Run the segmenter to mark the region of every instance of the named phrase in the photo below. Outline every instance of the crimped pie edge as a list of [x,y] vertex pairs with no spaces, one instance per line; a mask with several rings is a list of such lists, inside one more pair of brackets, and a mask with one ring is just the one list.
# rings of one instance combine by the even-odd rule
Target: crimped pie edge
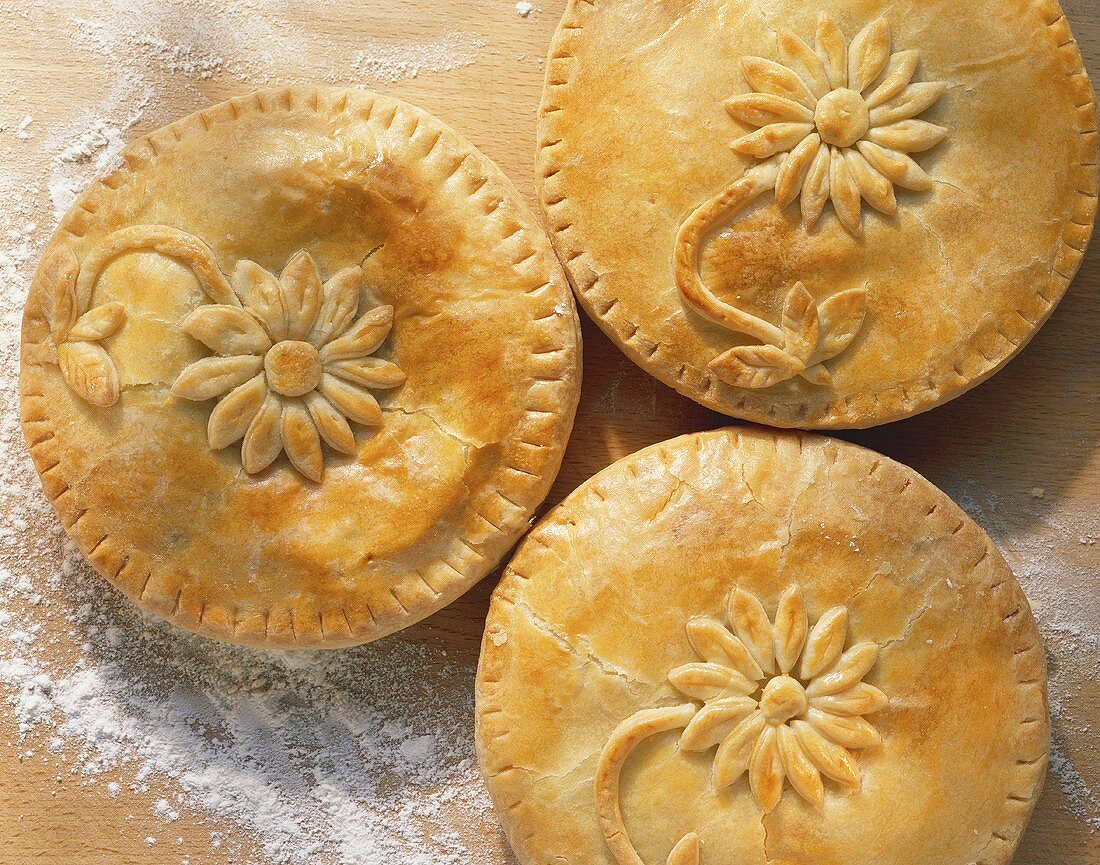
[[[108,198],[180,141],[250,114],[305,109],[332,116],[350,110],[385,133],[398,118],[411,122],[410,141],[416,132],[436,131],[419,158],[427,158],[442,141],[456,160],[445,180],[462,172],[479,217],[487,220],[503,209],[518,228],[510,234],[502,228],[498,241],[520,236],[526,259],[539,254],[545,261],[545,277],[529,293],[546,292],[546,313],[535,319],[554,339],[555,351],[531,356],[525,417],[505,446],[508,456],[483,488],[481,509],[471,511],[483,531],[455,538],[446,552],[390,588],[385,609],[344,607],[264,609],[238,619],[237,610],[211,606],[196,592],[174,588],[182,581],[172,568],[95,528],[94,512],[75,505],[58,450],[47,403],[38,384],[45,364],[28,355],[28,325],[44,322],[42,270],[37,271],[29,293],[22,326],[20,376],[20,422],[45,493],[68,534],[95,569],[134,602],[183,628],[223,640],[268,647],[334,648],[370,642],[415,623],[453,601],[492,570],[529,525],[557,475],[574,420],[580,391],[581,345],[579,321],[567,281],[538,221],[501,170],[462,136],[428,112],[409,103],[366,90],[337,87],[286,87],[263,89],[207,107],[136,139],[123,150],[121,166],[93,182],[66,214],[44,250],[43,257],[66,238],[83,236]],[[160,577],[174,589],[168,593],[159,586]]]
[[555,152],[564,142],[556,93],[569,86],[576,59],[572,45],[584,28],[584,18],[601,0],[569,0],[548,52],[542,100],[539,108],[536,157],[539,200],[552,241],[580,304],[606,335],[638,366],[678,392],[719,413],[777,427],[827,430],[870,427],[922,413],[954,399],[999,371],[1027,345],[1054,311],[1079,270],[1094,229],[1100,185],[1096,98],[1079,48],[1058,0],[1027,0],[1025,7],[1039,15],[1073,82],[1077,98],[1079,164],[1075,168],[1078,192],[1071,219],[1064,225],[1047,293],[1037,290],[1029,306],[1003,313],[988,345],[971,340],[950,363],[942,361],[940,369],[888,387],[883,390],[833,402],[812,418],[807,402],[773,402],[767,413],[749,408],[747,395],[736,400],[711,371],[694,369],[661,348],[667,345],[640,335],[640,324],[627,319],[616,296],[601,285],[601,269],[578,236],[569,231],[573,223],[572,205],[567,191],[555,179],[568,156]]
[[[972,543],[981,550],[970,571],[983,574],[990,598],[1007,630],[1013,650],[1012,662],[1017,684],[1018,735],[1015,740],[1016,783],[1002,804],[980,855],[967,865],[1008,865],[1042,791],[1046,775],[1050,737],[1046,661],[1040,634],[1029,604],[1012,571],[990,538],[957,504],[916,471],[865,447],[811,433],[761,428],[749,425],[688,434],[644,448],[601,470],[548,512],[522,541],[494,591],[482,641],[475,687],[475,743],[481,772],[500,821],[520,863],[530,865],[569,860],[566,851],[552,847],[557,838],[539,833],[546,827],[522,795],[520,778],[527,771],[490,750],[491,743],[513,733],[499,695],[504,654],[497,648],[506,644],[507,631],[493,611],[516,605],[516,588],[529,577],[514,568],[528,546],[542,544],[542,529],[571,523],[573,509],[597,509],[607,502],[600,490],[600,480],[621,472],[634,470],[638,463],[655,458],[668,467],[678,449],[703,448],[709,440],[732,438],[738,446],[743,438],[772,443],[775,449],[821,445],[834,464],[843,461],[881,482],[896,486],[896,500],[908,499],[907,506],[913,513],[925,512],[930,530]],[[519,835],[520,825],[536,828]]]

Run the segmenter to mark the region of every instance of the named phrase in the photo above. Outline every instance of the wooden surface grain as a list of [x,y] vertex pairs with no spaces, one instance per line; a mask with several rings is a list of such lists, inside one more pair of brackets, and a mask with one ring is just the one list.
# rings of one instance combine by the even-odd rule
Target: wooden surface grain
[[[1100,245],[1093,243],[1080,276],[1053,317],[1028,348],[994,379],[954,402],[923,416],[864,433],[845,435],[914,467],[956,497],[997,539],[1044,619],[1042,596],[1064,589],[1067,596],[1095,599],[1100,579],[1100,547],[1093,543],[1100,492],[1100,465],[1096,437],[1100,422],[1100,345],[1095,336],[1100,313]],[[277,9],[311,51],[282,57],[280,70],[259,80],[215,69],[209,78],[196,78],[192,70],[166,71],[170,85],[127,134],[130,138],[184,113],[261,85],[320,78],[378,89],[417,103],[451,124],[502,166],[528,200],[534,203],[534,120],[542,83],[541,61],[565,0],[545,0],[526,18],[507,0],[369,0],[364,4],[319,3],[299,5],[274,1],[256,10]],[[119,865],[188,861],[195,865],[261,858],[246,838],[237,860],[210,845],[211,830],[237,831],[211,815],[182,815],[154,849],[148,846],[149,820],[127,818],[138,811],[132,800],[112,802],[99,785],[89,790],[38,760],[20,760],[11,714],[0,706],[0,863]],[[30,113],[37,129],[63,123],[78,110],[105,98],[118,83],[117,69],[96,48],[57,37],[81,17],[103,13],[100,2],[65,0],[42,9],[20,2],[0,4],[0,123],[11,125]],[[574,435],[550,502],[557,501],[594,472],[640,447],[686,432],[728,423],[640,373],[586,320],[584,393]],[[1096,802],[1075,809],[1058,776],[1051,777],[1015,861],[1020,865],[1097,865],[1100,861]],[[482,43],[470,65],[379,84],[351,67],[326,64],[326,46],[348,53],[367,38],[394,44],[440,38],[455,31],[474,35]],[[1099,653],[1074,667],[1092,672],[1067,690],[1054,729],[1087,790],[1100,791],[1100,750],[1087,724],[1100,725]],[[447,647],[451,662],[475,662],[488,598],[496,577],[489,577],[457,603],[403,634],[403,638]],[[1100,4],[1095,0],[1071,0],[1064,4],[1095,81],[1100,79]],[[1035,548],[1067,566],[1042,575],[1043,585],[1027,585]],[[8,136],[2,158],[30,186],[44,181],[19,163],[19,150]],[[513,862],[498,834],[488,840],[487,865]],[[1092,585],[1059,585],[1072,574],[1087,574]],[[171,4],[150,4],[151,14],[168,15]],[[154,787],[142,795],[151,803],[168,789]],[[195,31],[181,26],[181,43]],[[1027,546],[1004,541],[1027,536]],[[1065,660],[1052,653],[1053,669]]]

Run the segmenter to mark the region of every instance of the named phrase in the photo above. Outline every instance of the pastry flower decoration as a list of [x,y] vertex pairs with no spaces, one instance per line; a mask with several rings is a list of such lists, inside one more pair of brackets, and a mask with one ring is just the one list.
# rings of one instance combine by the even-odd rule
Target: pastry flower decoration
[[58,245],[43,261],[41,277],[46,287],[43,306],[53,340],[49,360],[58,364],[65,383],[83,400],[100,408],[118,402],[121,392],[117,367],[99,342],[115,334],[127,319],[123,304],[113,301],[88,309],[103,269],[120,256],[139,251],[156,252],[188,267],[212,303],[200,306],[184,318],[181,329],[215,353],[182,369],[171,388],[174,395],[196,401],[219,399],[208,421],[208,444],[217,451],[243,439],[241,461],[250,475],[267,468],[284,450],[297,471],[317,482],[323,477],[322,441],[338,452],[354,455],[357,443],[349,421],[375,427],[383,420],[380,406],[369,390],[401,386],[406,376],[395,364],[372,356],[390,334],[394,313],[392,306],[377,306],[357,318],[364,274],[359,266],[345,268],[323,283],[312,257],[303,249],[289,260],[278,278],[253,261],[239,260],[230,283],[220,269],[214,252],[200,239],[183,230],[163,225],[137,225],[117,230],[101,240],[81,261],[67,244]]
[[184,368],[172,386],[172,394],[194,401],[218,398],[208,422],[208,442],[216,451],[243,439],[241,452],[244,468],[250,475],[264,470],[284,451],[298,472],[317,482],[323,475],[322,441],[340,453],[355,454],[355,436],[349,422],[376,427],[382,420],[381,408],[369,389],[393,388],[403,383],[406,375],[394,364],[371,356],[387,338],[393,322],[393,307],[379,305],[356,318],[363,279],[359,266],[343,269],[323,284],[311,256],[303,250],[291,258],[278,278],[251,260],[239,261],[232,278],[233,297],[226,302],[199,306],[183,320],[182,329],[215,353]]
[[823,775],[845,787],[858,788],[861,775],[849,751],[879,744],[879,735],[862,716],[882,709],[888,700],[880,690],[861,681],[877,660],[879,645],[863,641],[843,652],[847,629],[847,611],[843,606],[830,609],[810,631],[800,588],[793,586],[781,597],[773,625],[758,599],[738,588],[729,597],[727,614],[734,633],[712,619],[695,619],[687,625],[688,638],[701,661],[676,668],[668,674],[671,684],[687,696],[704,703],[683,732],[679,746],[685,751],[705,751],[717,745],[713,768],[714,788],[727,788],[747,772],[752,794],[764,811],[771,811],[780,801],[785,777],[797,793],[816,807],[823,803]]
[[881,212],[892,215],[897,209],[894,186],[922,192],[932,189],[932,180],[908,154],[927,151],[945,139],[947,129],[916,118],[935,104],[948,88],[945,82],[913,82],[919,58],[918,51],[891,52],[891,31],[885,18],[870,23],[848,44],[836,20],[822,13],[818,25],[815,50],[790,30],[781,29],[778,34],[779,62],[759,57],[745,57],[741,64],[745,79],[755,92],[731,98],[725,105],[733,119],[758,129],[732,143],[737,152],[763,160],[784,154],[775,179],[775,199],[782,209],[800,197],[803,223],[813,227],[830,199],[841,223],[852,235],[861,235],[862,199]]
[[[679,748],[687,752],[714,751],[711,776],[716,791],[730,787],[747,774],[751,794],[764,813],[772,811],[782,799],[785,783],[815,808],[823,806],[826,778],[844,788],[859,789],[862,776],[851,752],[879,745],[880,735],[864,717],[883,709],[889,701],[883,692],[862,680],[876,663],[880,647],[872,642],[858,642],[846,650],[848,615],[843,605],[828,610],[810,629],[801,588],[791,585],[780,598],[773,622],[757,598],[735,587],[726,600],[727,625],[710,618],[692,619],[687,626],[688,639],[698,659],[669,671],[668,680],[694,703],[639,711],[616,728],[600,756],[596,774],[597,815],[609,848],[619,865],[638,865],[641,861],[628,836],[620,805],[620,774],[628,756],[645,738],[682,727]],[[689,832],[670,853],[667,865],[696,865],[699,861],[699,835]]]
[[732,118],[757,129],[733,142],[734,150],[757,159],[741,175],[696,208],[679,227],[674,254],[675,280],[685,302],[699,314],[728,330],[748,336],[759,344],[736,345],[714,358],[708,367],[720,381],[737,388],[762,389],[800,377],[812,385],[830,386],[834,378],[826,363],[849,349],[862,329],[867,312],[868,286],[856,286],[837,291],[819,301],[821,286],[812,293],[801,281],[788,288],[779,325],[716,296],[700,272],[700,255],[708,237],[733,221],[750,204],[772,191],[781,210],[800,198],[802,219],[808,229],[817,224],[829,200],[842,226],[855,238],[862,238],[862,200],[888,216],[897,212],[895,186],[918,191],[929,191],[934,181],[909,155],[927,150],[944,140],[948,130],[916,118],[939,100],[948,84],[937,82],[913,82],[920,54],[915,49],[891,53],[891,30],[885,19],[874,20],[848,44],[836,21],[824,14],[820,16],[814,49],[788,29],[778,32],[778,62],[760,57],[742,58],[742,71],[753,92],[731,98],[725,105]]
[[80,266],[75,254],[68,245],[59,245],[44,259],[42,268],[47,286],[45,309],[57,362],[63,379],[72,391],[89,404],[100,407],[110,406],[117,401],[121,389],[116,365],[99,342],[114,335],[126,321],[125,309],[120,302],[109,302],[90,309],[91,285],[87,280],[79,280]]

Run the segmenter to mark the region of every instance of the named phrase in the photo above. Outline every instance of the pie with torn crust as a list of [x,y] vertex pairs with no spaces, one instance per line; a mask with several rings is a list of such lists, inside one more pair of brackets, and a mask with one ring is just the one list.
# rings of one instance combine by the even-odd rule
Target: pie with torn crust
[[451,601],[492,569],[524,530],[558,470],[579,396],[580,337],[568,284],[543,231],[499,169],[440,121],[413,106],[367,92],[332,88],[266,90],[210,107],[133,142],[118,169],[98,181],[76,202],[49,245],[27,301],[22,339],[21,418],[45,491],[71,536],[96,569],[140,605],[182,626],[219,638],[273,646],[326,647],[362,643],[413,623]]
[[1004,865],[1011,857],[1043,784],[1049,743],[1044,652],[1028,603],[992,541],[946,496],[910,469],[855,445],[812,435],[745,427],[684,436],[623,458],[582,485],[525,537],[493,595],[476,680],[476,741],[487,787],[521,865],[564,861],[576,865],[751,865],[812,862],[816,865]]
[[630,358],[662,381],[714,410],[780,427],[827,428],[867,427],[913,415],[952,399],[998,370],[1025,345],[1053,311],[1079,267],[1095,221],[1097,184],[1096,102],[1077,47],[1057,0],[910,0],[904,3],[779,0],[570,0],[550,52],[539,122],[541,197],[554,242],[583,307]]

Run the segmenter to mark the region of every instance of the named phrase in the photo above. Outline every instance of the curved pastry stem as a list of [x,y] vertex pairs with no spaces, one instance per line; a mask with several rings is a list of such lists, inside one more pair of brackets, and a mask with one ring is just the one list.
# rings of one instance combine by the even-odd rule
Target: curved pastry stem
[[197,237],[175,228],[158,225],[138,225],[118,230],[109,235],[82,262],[76,290],[79,304],[82,309],[88,306],[97,279],[104,268],[116,257],[130,251],[151,250],[181,261],[190,267],[206,294],[217,303],[240,306],[239,300],[218,266],[212,250]]
[[[619,724],[610,736],[599,757],[595,777],[595,789],[598,820],[609,849],[618,865],[645,865],[629,838],[622,815],[620,797],[620,777],[622,769],[634,749],[643,741],[651,736],[687,726],[699,709],[694,703],[639,711]],[[687,864],[691,858],[684,854],[699,847],[693,832],[680,841],[673,850],[669,860]]]
[[682,224],[676,240],[674,268],[678,287],[683,297],[703,316],[729,329],[746,334],[762,342],[782,347],[784,343],[784,334],[780,328],[718,299],[704,283],[699,273],[699,258],[702,246],[713,225],[721,218],[734,216],[757,198],[774,188],[778,172],[782,162],[781,158],[774,157],[749,169],[737,180],[695,210]]

